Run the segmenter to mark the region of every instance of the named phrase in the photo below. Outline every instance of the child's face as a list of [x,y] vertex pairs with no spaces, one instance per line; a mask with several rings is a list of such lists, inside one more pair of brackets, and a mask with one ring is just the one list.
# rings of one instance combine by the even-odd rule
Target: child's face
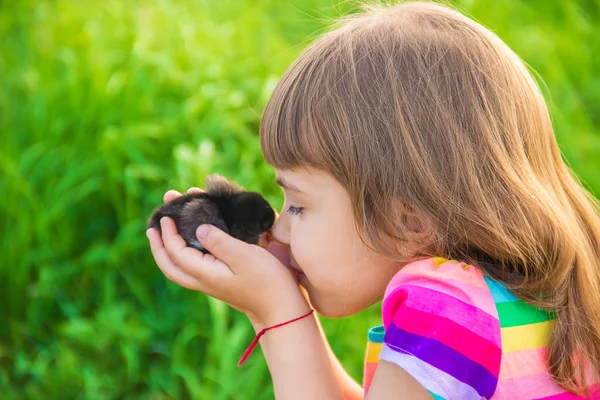
[[285,202],[282,211],[273,228],[273,235],[275,239],[290,246],[291,258],[291,266],[304,273],[299,276],[300,283],[307,291],[314,308],[322,314],[329,317],[341,317],[351,315],[364,309],[380,300],[389,281],[400,266],[388,260],[367,248],[360,240],[355,227],[353,213],[349,196],[343,187],[329,174],[314,170],[300,169],[298,170],[277,170],[278,181],[284,190]]

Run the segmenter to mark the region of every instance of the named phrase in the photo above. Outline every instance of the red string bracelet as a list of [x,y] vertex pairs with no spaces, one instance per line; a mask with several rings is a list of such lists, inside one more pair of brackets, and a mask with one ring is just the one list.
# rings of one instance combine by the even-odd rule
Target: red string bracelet
[[275,328],[291,323],[306,317],[313,313],[315,309],[311,309],[309,312],[301,316],[285,322],[262,329],[256,336],[250,345],[247,349],[238,363],[238,367],[242,365],[246,360],[252,352],[258,343],[261,336],[269,330]]

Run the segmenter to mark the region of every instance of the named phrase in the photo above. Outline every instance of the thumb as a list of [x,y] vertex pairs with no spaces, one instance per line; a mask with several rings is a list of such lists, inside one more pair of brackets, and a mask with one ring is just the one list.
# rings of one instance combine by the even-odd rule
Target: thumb
[[204,224],[198,227],[196,231],[196,235],[202,246],[217,258],[232,267],[231,265],[247,257],[250,245],[229,235],[220,229],[212,225]]

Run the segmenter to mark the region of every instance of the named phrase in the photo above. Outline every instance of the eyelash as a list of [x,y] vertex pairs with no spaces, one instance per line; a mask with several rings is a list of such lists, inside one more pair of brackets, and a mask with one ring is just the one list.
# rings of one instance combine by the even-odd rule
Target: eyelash
[[287,209],[286,212],[287,212],[292,215],[296,215],[300,214],[303,209],[302,207],[295,207],[290,205]]

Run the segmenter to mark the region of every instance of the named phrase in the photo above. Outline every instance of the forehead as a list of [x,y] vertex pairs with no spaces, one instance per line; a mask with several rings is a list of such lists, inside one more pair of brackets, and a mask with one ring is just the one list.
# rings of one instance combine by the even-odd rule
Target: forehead
[[289,170],[276,169],[277,180],[279,184],[287,190],[292,191],[296,189],[303,194],[310,195],[311,197],[336,196],[346,194],[342,186],[329,174],[323,171],[313,169],[301,168]]
[[323,186],[324,173],[310,169],[304,168],[300,168],[296,169],[276,169],[277,183],[287,189],[298,189],[302,191],[307,192],[318,190]]

